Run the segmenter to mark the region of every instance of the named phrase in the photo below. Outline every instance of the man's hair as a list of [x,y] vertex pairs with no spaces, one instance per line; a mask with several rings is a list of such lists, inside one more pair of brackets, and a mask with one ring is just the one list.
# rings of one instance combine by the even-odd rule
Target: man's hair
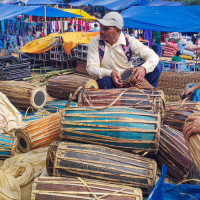
[[98,25],[96,24],[94,24],[94,27],[98,27]]
[[68,26],[71,26],[73,24],[69,23],[68,22]]

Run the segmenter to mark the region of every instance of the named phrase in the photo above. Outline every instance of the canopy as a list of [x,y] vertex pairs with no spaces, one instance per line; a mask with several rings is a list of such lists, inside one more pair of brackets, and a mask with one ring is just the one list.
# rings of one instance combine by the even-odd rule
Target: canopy
[[143,6],[180,6],[184,4],[181,2],[168,1],[158,0],[149,1],[145,0],[147,1],[143,1],[138,5]]
[[125,9],[132,6],[136,5],[142,2],[143,1],[147,1],[145,0],[122,0],[124,1],[118,0],[81,0],[79,1],[70,3],[71,6],[77,6],[86,5],[99,6],[103,6],[107,8],[107,9],[114,10],[120,10]]
[[75,14],[82,16],[82,19],[95,20],[97,19],[94,17],[93,17],[83,10],[79,9],[64,9],[63,11]]
[[171,6],[170,8],[167,6],[153,6],[149,7],[141,6],[134,6],[121,13],[123,17],[124,21],[124,27],[134,29],[134,28],[138,29],[158,31],[175,32],[173,31],[180,32],[200,32],[200,6]]
[[[42,6],[17,6],[5,4],[0,4],[0,11],[1,15],[0,16],[0,20],[1,20],[14,17],[22,14],[26,15],[41,16],[45,16],[44,7]],[[49,17],[61,17],[70,18],[70,17],[74,18],[81,17],[81,16],[66,12],[64,12],[58,9],[52,8],[47,6],[46,9],[46,16]]]
[[8,4],[12,4],[23,3],[29,5],[51,5],[62,4],[62,1],[58,0],[44,0],[46,1],[42,0],[2,0],[1,3]]

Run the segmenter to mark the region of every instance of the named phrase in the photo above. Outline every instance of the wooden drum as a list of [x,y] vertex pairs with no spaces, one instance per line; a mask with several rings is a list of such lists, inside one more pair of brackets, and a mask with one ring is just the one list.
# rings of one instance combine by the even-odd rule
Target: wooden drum
[[192,114],[198,111],[190,108],[184,107],[177,107],[166,106],[165,109],[165,116],[163,122],[163,124],[169,125],[171,127],[176,129],[180,131],[182,131],[185,123],[185,120]]
[[121,80],[123,81],[123,85],[126,87],[135,87],[143,89],[155,90],[155,88],[144,78],[142,82],[136,82],[136,80],[133,80],[133,78],[135,74],[133,73],[132,72],[133,68],[128,68],[130,69],[125,70],[121,76]]
[[14,156],[16,148],[17,142],[17,138],[13,136],[6,134],[0,134],[0,159],[4,159],[8,158],[12,156]]
[[87,178],[97,179],[106,181],[114,183],[118,183],[130,186],[137,187],[141,188],[144,193],[150,193],[155,183],[157,165],[155,161],[153,160],[129,153],[113,149],[97,145],[81,144],[77,143],[59,142],[53,142],[49,147],[47,155],[47,171],[50,176],[77,176]]
[[155,113],[160,113],[164,118],[164,94],[162,90],[154,91],[141,89],[133,88],[125,88],[94,90],[96,89],[88,89],[81,91],[79,95],[78,102],[79,106],[98,106],[105,107],[110,105],[115,106],[126,106],[144,110],[151,111]]
[[126,151],[131,151],[135,153],[150,153],[155,154],[158,150],[159,145],[160,129],[160,115],[127,107],[115,107],[109,108],[102,110],[95,110],[88,107],[71,107],[63,111],[62,116],[60,138],[70,140],[86,143],[90,143],[102,145]]
[[84,199],[89,200],[94,199],[111,200],[142,200],[142,193],[141,189],[117,184],[111,184],[106,182],[89,179],[81,178],[80,177],[76,178],[46,177],[39,177],[41,178],[36,178],[34,182],[32,187],[31,200],[67,200]]
[[27,152],[33,149],[42,147],[47,146],[53,141],[58,140],[59,136],[60,125],[61,113],[57,113],[55,114],[51,114],[48,116],[31,122],[23,128],[16,131],[16,136],[18,140],[18,145],[19,149],[23,152]]
[[11,102],[15,107],[20,108],[26,109],[29,107],[31,107],[35,109],[43,108],[46,103],[47,99],[47,94],[44,88],[35,86],[35,85],[26,82],[20,81],[0,81],[0,92],[4,93]]
[[98,89],[98,85],[96,81],[90,78],[85,77],[83,76],[72,74],[70,75],[58,76],[50,78],[48,81],[46,88],[47,88],[47,93],[51,96],[58,99],[64,100],[68,100],[69,96],[71,93],[74,94],[76,90],[80,87],[87,88],[93,88]]
[[[200,175],[200,134],[192,134],[186,141],[186,143],[188,147],[194,161],[195,165],[197,168],[199,172]],[[190,117],[193,117],[197,115],[200,116],[200,115],[199,111],[198,114],[192,114],[194,115]]]
[[160,136],[160,141],[159,150],[156,156],[157,161],[158,165],[162,168],[163,163],[167,166],[167,171],[170,176],[177,181],[181,181],[185,178],[191,177],[195,170],[194,169],[194,165],[192,161],[192,158],[185,142],[183,134],[179,131],[169,127],[170,126],[163,125],[162,127],[161,125]]

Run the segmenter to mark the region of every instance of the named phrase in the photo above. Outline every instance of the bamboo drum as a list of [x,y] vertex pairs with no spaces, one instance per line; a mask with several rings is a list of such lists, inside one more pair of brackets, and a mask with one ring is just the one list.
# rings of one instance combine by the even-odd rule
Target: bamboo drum
[[157,153],[159,147],[160,127],[160,115],[127,107],[116,107],[108,108],[101,110],[95,110],[88,107],[70,107],[63,111],[62,114],[61,127],[60,138],[75,141],[86,143],[90,143],[102,145],[126,151],[131,151],[135,153],[149,153],[153,154]]
[[191,114],[198,112],[197,110],[185,107],[176,107],[166,106],[165,109],[165,116],[163,120],[163,124],[169,125],[171,127],[176,129],[180,131],[182,131],[183,127],[184,127],[185,121]]
[[134,73],[132,73],[133,68],[130,68],[126,70],[122,73],[121,78],[123,82],[123,85],[126,87],[135,87],[143,89],[147,89],[154,90],[156,89],[144,78],[142,82],[138,83],[134,80],[133,81]]
[[80,87],[87,88],[93,88],[98,89],[98,85],[96,81],[90,78],[85,77],[83,76],[72,74],[71,75],[59,76],[53,77],[49,79],[47,85],[46,84],[47,92],[48,94],[53,97],[62,100],[68,100],[69,97],[71,93],[74,94],[76,90]]
[[16,136],[18,140],[18,145],[19,149],[23,152],[27,152],[33,149],[42,147],[47,146],[54,140],[58,140],[59,136],[60,125],[61,113],[57,113],[55,114],[51,114],[41,119],[36,120],[31,122],[23,128],[19,129],[17,129],[16,134]]
[[0,92],[4,93],[15,107],[20,108],[26,109],[29,107],[33,107],[31,108],[38,109],[43,108],[47,100],[47,94],[44,88],[35,86],[35,85],[26,82],[20,81],[0,81]]
[[99,181],[90,179],[80,178],[47,177],[42,177],[40,178],[36,178],[33,184],[32,189],[31,196],[31,200],[62,200],[66,199],[68,200],[83,199],[87,200],[96,199],[109,200],[107,199],[118,200],[142,200],[142,191],[138,188],[133,188],[128,186],[106,183],[108,182]]
[[113,149],[97,145],[81,144],[77,143],[61,142],[53,142],[49,147],[47,155],[47,173],[51,176],[79,176],[81,177],[102,180],[114,183],[118,183],[123,184],[129,186],[138,187],[142,189],[144,193],[150,193],[155,183],[157,165],[155,161],[153,160],[129,153]]
[[16,148],[17,142],[17,138],[11,135],[5,134],[0,134],[0,159],[4,159],[8,158],[12,156],[14,156]]
[[183,134],[181,132],[166,125],[161,126],[161,127],[159,151],[156,155],[157,163],[161,168],[164,163],[167,167],[167,172],[171,177],[177,181],[180,181],[191,176],[194,172],[194,167],[193,163],[192,158],[185,142]]
[[119,88],[115,89],[101,89],[103,90],[88,89],[81,91],[79,95],[78,102],[79,106],[102,106],[102,107],[111,105],[114,106],[126,106],[144,110],[151,111],[155,113],[160,113],[164,118],[164,95],[163,91],[160,90],[156,91],[147,90],[134,88]]

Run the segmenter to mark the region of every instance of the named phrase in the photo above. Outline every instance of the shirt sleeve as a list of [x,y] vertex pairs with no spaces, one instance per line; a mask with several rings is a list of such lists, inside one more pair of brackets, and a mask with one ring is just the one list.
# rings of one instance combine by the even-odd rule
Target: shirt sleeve
[[112,77],[111,76],[111,72],[113,71],[108,69],[102,68],[100,66],[100,61],[98,48],[99,44],[99,41],[96,37],[92,39],[89,45],[88,53],[87,58],[87,68],[86,68],[89,75],[95,78],[100,78],[100,79],[106,76]]
[[159,56],[151,49],[148,46],[144,45],[138,40],[133,37],[130,37],[129,41],[130,43],[131,49],[133,53],[134,54],[138,56],[146,62],[140,66],[142,66],[146,69],[146,73],[149,73],[153,71],[157,65],[159,61]]

